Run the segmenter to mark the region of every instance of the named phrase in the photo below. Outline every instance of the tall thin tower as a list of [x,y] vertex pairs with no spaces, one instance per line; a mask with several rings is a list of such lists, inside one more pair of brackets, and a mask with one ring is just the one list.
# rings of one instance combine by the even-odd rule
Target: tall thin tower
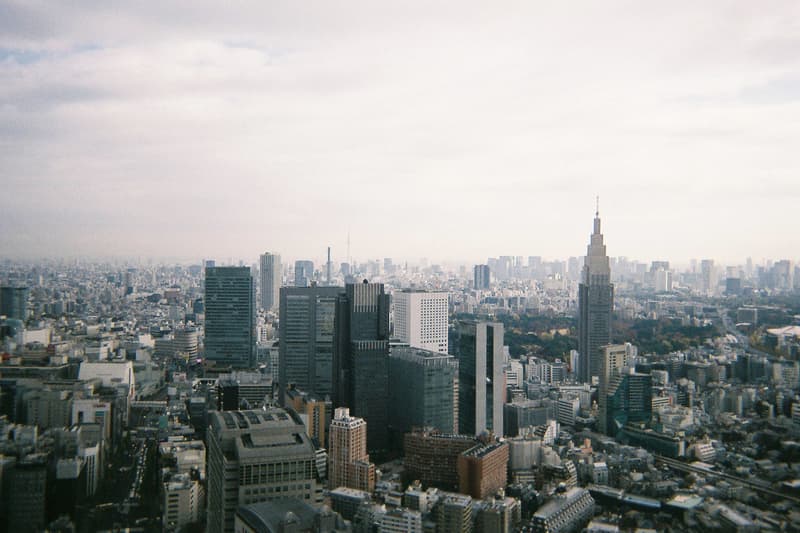
[[603,239],[599,214],[599,199],[594,222],[593,232],[590,238],[579,287],[579,318],[578,331],[580,360],[579,358],[578,379],[582,382],[591,382],[593,376],[600,376],[600,348],[611,343],[611,322],[613,306],[613,286],[610,280],[610,265]]
[[281,283],[281,260],[280,255],[267,252],[260,256],[260,291],[261,289],[260,308],[267,310],[273,310],[278,306],[279,298],[279,290]]
[[326,283],[329,287],[332,283],[332,270],[331,251],[331,247],[328,247],[327,250],[326,276]]

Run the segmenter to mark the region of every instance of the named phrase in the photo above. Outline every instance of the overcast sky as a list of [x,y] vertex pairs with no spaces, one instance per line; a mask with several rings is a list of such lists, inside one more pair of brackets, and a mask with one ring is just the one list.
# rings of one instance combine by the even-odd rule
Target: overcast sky
[[74,255],[247,258],[269,249],[290,258],[323,256],[326,245],[334,246],[334,260],[344,260],[347,232],[351,234],[351,256],[362,259],[382,257],[479,260],[498,255],[580,256],[586,251],[597,193],[609,254],[649,260],[712,257],[722,261],[800,256],[800,2],[480,2],[299,1],[79,2],[80,8],[46,0],[0,0],[0,257]]

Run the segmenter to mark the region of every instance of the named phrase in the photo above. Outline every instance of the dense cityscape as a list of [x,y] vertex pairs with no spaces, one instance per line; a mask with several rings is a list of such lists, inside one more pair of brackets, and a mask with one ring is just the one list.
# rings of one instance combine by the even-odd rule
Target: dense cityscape
[[203,259],[184,264],[76,259],[0,262],[0,520],[3,531],[336,532],[799,531],[800,523],[800,266],[786,259],[725,265],[707,258],[677,267],[665,259],[647,263],[608,255],[597,210],[585,254],[563,260],[509,256],[488,258],[484,264],[434,264],[427,261],[356,260],[327,248],[317,259],[288,261],[277,250],[243,261]]

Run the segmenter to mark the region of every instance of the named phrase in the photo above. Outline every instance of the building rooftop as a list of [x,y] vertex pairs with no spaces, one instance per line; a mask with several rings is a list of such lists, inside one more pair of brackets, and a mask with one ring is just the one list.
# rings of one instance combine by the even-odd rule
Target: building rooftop
[[556,496],[548,501],[535,512],[534,516],[543,519],[547,519],[558,512],[564,507],[576,501],[588,492],[585,489],[577,487],[572,487],[565,492]]
[[257,533],[271,533],[284,530],[282,523],[292,522],[298,525],[298,531],[310,531],[314,529],[314,521],[317,513],[332,513],[327,507],[316,509],[307,503],[297,499],[284,499],[252,504],[240,507],[237,511],[238,517]]
[[213,411],[209,413],[210,423],[214,432],[223,442],[223,448],[226,454],[232,454],[239,458],[262,456],[267,453],[276,457],[303,456],[314,453],[314,446],[307,434],[304,425],[297,415],[281,408],[270,408],[265,410],[225,411]]
[[665,503],[670,506],[680,508],[686,510],[693,509],[699,506],[703,503],[703,498],[697,495],[691,494],[677,494]]

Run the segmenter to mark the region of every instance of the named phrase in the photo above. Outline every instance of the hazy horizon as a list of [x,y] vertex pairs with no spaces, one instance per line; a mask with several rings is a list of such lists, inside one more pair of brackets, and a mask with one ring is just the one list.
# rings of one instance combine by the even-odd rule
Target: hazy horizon
[[477,262],[501,255],[564,258],[585,254],[598,194],[608,255],[688,264],[690,258],[713,258],[723,264],[798,258],[797,203],[800,198],[800,4],[795,2],[714,4],[613,2],[574,7],[520,2],[500,6],[478,3],[268,2],[251,9],[212,2],[137,4],[83,3],[70,7],[35,0],[0,4],[0,173],[2,177],[0,258],[95,257],[253,258],[267,249],[288,258],[320,257],[332,245],[336,264],[345,261],[348,232],[352,258],[430,258],[430,263]]

